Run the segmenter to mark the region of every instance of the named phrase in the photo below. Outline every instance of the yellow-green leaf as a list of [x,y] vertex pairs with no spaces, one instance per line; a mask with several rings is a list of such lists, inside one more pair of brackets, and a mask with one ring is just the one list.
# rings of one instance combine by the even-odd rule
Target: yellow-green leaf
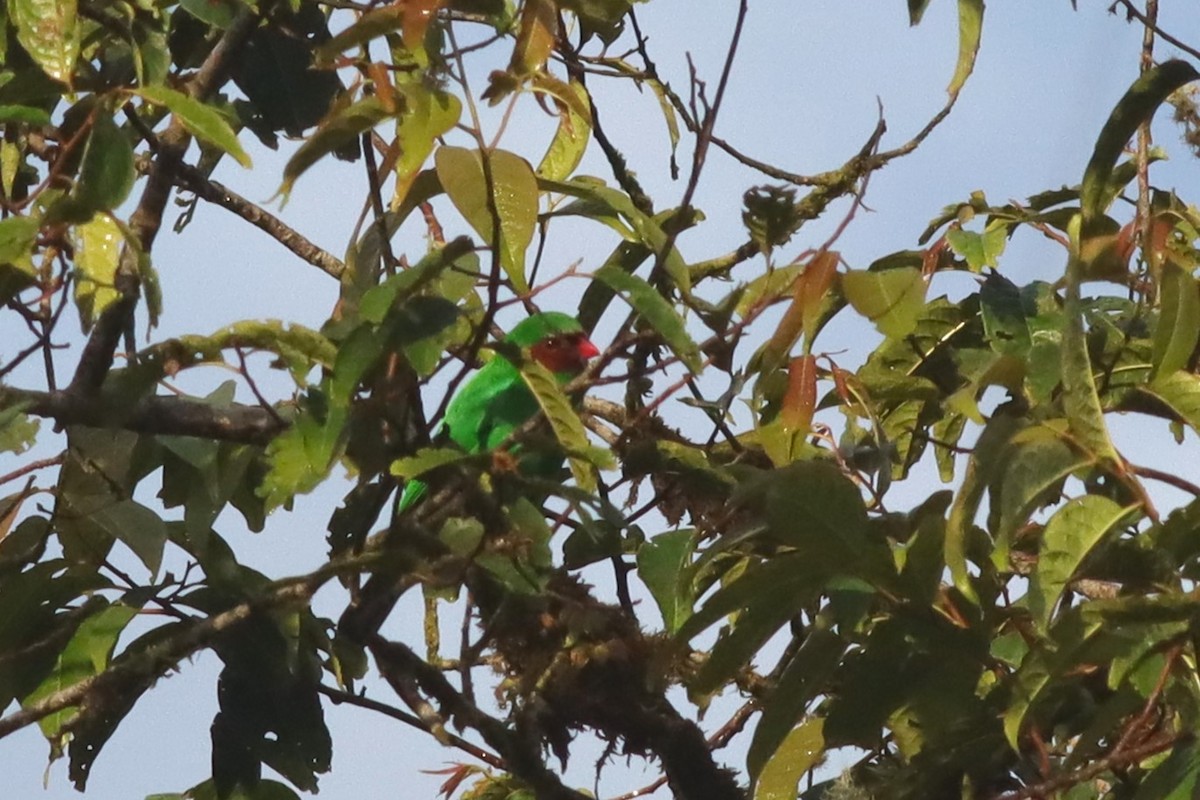
[[80,33],[78,23],[77,0],[7,0],[11,21],[16,30],[18,41],[45,73],[55,80],[70,85],[73,72],[80,53]]
[[112,303],[119,299],[120,294],[115,287],[115,281],[123,238],[120,228],[108,215],[100,214],[88,222],[74,227],[71,234],[75,252],[74,264],[77,272],[75,284],[75,298],[83,331],[88,331],[97,317]]
[[794,800],[798,794],[798,784],[806,772],[817,764],[824,752],[823,719],[815,716],[795,727],[788,735],[764,767],[755,786],[754,800]]
[[528,360],[521,365],[521,375],[536,398],[557,440],[567,453],[572,473],[578,486],[585,491],[595,492],[597,484],[594,462],[598,454],[588,441],[587,434],[582,422],[559,385],[553,373],[535,361]]
[[959,26],[959,51],[955,71],[947,90],[951,98],[956,97],[973,70],[980,44],[985,0],[958,0]]
[[396,163],[396,185],[392,203],[393,211],[402,204],[434,146],[436,139],[454,127],[461,115],[461,101],[455,96],[445,92],[427,89],[419,85],[404,87],[405,109],[397,124],[397,136],[402,152]]
[[688,334],[683,320],[675,309],[662,295],[643,279],[613,266],[605,266],[595,272],[594,277],[621,295],[663,338],[684,364],[692,371],[698,373],[702,366],[700,350]]
[[192,135],[230,155],[244,167],[248,168],[252,166],[251,160],[238,139],[236,134],[222,115],[215,109],[186,94],[161,86],[144,86],[135,92],[151,103],[166,107]]
[[368,97],[332,114],[321,123],[316,130],[293,154],[284,169],[284,179],[278,192],[286,198],[299,177],[321,158],[338,149],[363,133],[374,128],[377,124],[392,115],[378,97]]
[[461,449],[450,447],[425,448],[412,456],[395,460],[391,463],[390,471],[392,475],[409,480],[419,477],[433,470],[462,460],[471,457]]
[[[443,146],[435,153],[435,166],[440,182],[457,209],[477,233],[491,246],[498,247],[502,267],[518,293],[528,291],[524,267],[525,253],[533,237],[537,222],[538,196],[537,180],[530,165],[520,156],[505,150],[496,150],[487,154],[492,189],[490,202],[482,151]],[[499,233],[499,242],[492,241],[497,228]]]
[[533,88],[547,92],[559,100],[559,124],[553,140],[537,169],[537,176],[551,180],[565,180],[576,168],[582,159],[590,140],[591,120],[588,95],[582,84],[576,81],[567,84],[540,74],[534,78]]
[[18,292],[34,283],[37,277],[30,254],[40,228],[40,222],[37,218],[13,216],[0,221],[0,301],[5,302]]
[[1085,495],[1073,499],[1056,512],[1047,524],[1042,536],[1037,567],[1031,579],[1027,602],[1035,622],[1045,632],[1064,589],[1084,559],[1098,543],[1124,519],[1129,511],[1108,498],[1098,495]]
[[1169,375],[1186,366],[1200,338],[1200,288],[1191,273],[1171,260],[1167,260],[1162,266],[1159,288],[1161,305],[1153,339],[1152,362],[1153,366],[1152,380]]
[[913,330],[925,301],[926,286],[919,270],[911,266],[883,271],[854,270],[842,275],[842,288],[846,298],[856,311],[871,320],[883,335],[891,337],[903,337]]

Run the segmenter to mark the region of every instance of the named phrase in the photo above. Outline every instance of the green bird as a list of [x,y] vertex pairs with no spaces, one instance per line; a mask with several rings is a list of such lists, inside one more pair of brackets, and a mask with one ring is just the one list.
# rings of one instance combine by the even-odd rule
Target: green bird
[[[444,428],[450,439],[467,452],[474,454],[488,452],[498,447],[517,429],[538,413],[539,404],[515,365],[500,352],[461,388],[447,407]],[[542,312],[529,317],[513,328],[504,341],[511,346],[528,350],[531,357],[555,374],[560,383],[565,383],[584,370],[589,359],[599,354],[599,350],[587,337],[579,322],[569,315],[558,312]],[[404,511],[417,503],[427,492],[427,485],[417,479],[406,483],[398,509]],[[537,472],[537,468],[526,465],[526,469]]]

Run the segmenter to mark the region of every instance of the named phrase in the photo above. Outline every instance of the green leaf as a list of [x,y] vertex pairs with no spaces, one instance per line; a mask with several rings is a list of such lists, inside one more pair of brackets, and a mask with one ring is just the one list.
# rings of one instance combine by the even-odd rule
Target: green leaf
[[403,202],[434,147],[437,138],[452,129],[461,116],[462,104],[456,96],[445,92],[432,90],[420,85],[413,85],[404,87],[405,106],[404,112],[397,122],[397,139],[400,144],[401,153],[396,163],[397,180],[393,201],[393,209]]
[[691,614],[695,600],[690,567],[692,555],[695,549],[695,531],[688,529],[661,533],[640,547],[637,554],[638,574],[653,596],[663,618],[665,631],[669,634],[674,634]]
[[807,720],[794,728],[786,737],[764,767],[755,785],[754,800],[794,800],[797,796],[799,782],[807,772],[818,764],[825,752],[825,743],[823,733],[824,719],[818,717]]
[[[956,98],[959,92],[974,69],[977,54],[980,46],[982,25],[985,5],[984,0],[959,0],[958,5],[959,27],[959,50],[955,71],[947,90],[951,98]],[[910,2],[910,16],[912,6]]]
[[[120,634],[137,613],[136,609],[120,604],[111,604],[86,619],[78,628],[59,656],[53,670],[21,703],[26,707],[57,692],[61,691],[101,672],[107,667]],[[70,707],[42,718],[39,723],[45,736],[53,742],[57,742],[64,725],[78,713],[76,708]]]
[[403,28],[406,10],[401,6],[393,5],[365,12],[348,27],[314,49],[314,61],[318,67],[329,67],[334,65],[338,56],[347,50],[365,45],[373,40]]
[[1081,254],[1083,232],[1086,221],[1086,212],[1074,215],[1068,226],[1071,249],[1065,274],[1064,310],[1065,320],[1061,346],[1062,404],[1073,435],[1079,444],[1107,464],[1119,464],[1121,458],[1113,443],[1106,424],[1095,381],[1083,320],[1083,306],[1080,289],[1088,265]]
[[32,217],[12,216],[0,221],[0,302],[6,302],[24,289],[34,284],[37,278],[37,271],[32,262],[31,251],[35,244],[40,228],[40,220]]
[[1113,109],[1100,134],[1085,172],[1080,192],[1080,201],[1085,231],[1093,220],[1103,215],[1119,190],[1112,188],[1111,176],[1117,161],[1140,125],[1150,119],[1158,108],[1173,91],[1200,77],[1200,74],[1190,64],[1181,60],[1168,60],[1142,73]]
[[[534,171],[522,157],[505,150],[494,150],[487,155],[491,179],[491,197],[490,201],[482,154],[479,150],[442,146],[435,154],[435,167],[442,186],[460,213],[485,242],[498,249],[502,267],[518,293],[529,291],[525,273],[525,253],[536,230],[539,193]],[[493,241],[497,227],[500,242]]]
[[984,267],[996,267],[1007,243],[1007,226],[1003,220],[997,220],[981,233],[955,228],[947,231],[945,238],[952,250],[965,259],[973,272],[981,272]]
[[74,264],[76,269],[75,298],[83,331],[89,331],[94,321],[107,307],[120,298],[120,293],[114,286],[120,259],[121,247],[124,240],[121,229],[111,217],[101,214],[94,217],[91,221],[74,227],[71,231],[71,237],[75,250]]
[[[581,201],[558,209],[556,213],[584,216],[610,225],[628,241],[642,243],[653,253],[660,253],[670,240],[661,223],[665,220],[676,218],[675,212],[664,212],[652,217],[639,210],[627,194],[606,186],[599,179],[582,176],[577,176],[570,181],[565,182],[542,180],[538,183],[544,191],[565,194]],[[663,259],[663,267],[678,289],[687,295],[691,289],[691,274],[677,247],[672,246]],[[629,229],[621,223],[619,217],[628,222]]]
[[180,6],[198,19],[218,29],[225,30],[232,24],[237,14],[244,6],[237,0],[181,0]]
[[594,465],[599,461],[602,466],[611,460],[611,456],[604,457],[607,453],[591,446],[585,427],[561,388],[553,373],[536,361],[525,361],[520,367],[522,377],[534,395],[547,419],[558,442],[566,450],[572,473],[578,486],[586,492],[596,491],[597,481]]
[[1031,580],[1027,601],[1034,619],[1043,632],[1048,630],[1051,618],[1065,588],[1086,556],[1103,539],[1114,530],[1130,511],[1105,497],[1094,495],[1085,495],[1071,500],[1053,515],[1043,531],[1037,566]]
[[[163,86],[144,86],[134,91],[148,101],[166,107],[188,131],[199,139],[234,157],[243,167],[250,168],[252,163],[233,130],[222,115],[217,110],[187,95]],[[299,150],[293,159],[299,155]]]
[[893,559],[884,541],[870,537],[866,509],[858,488],[830,462],[819,460],[797,461],[770,474],[764,496],[748,500],[753,505],[762,504],[770,535],[813,561],[823,564],[829,573],[858,577],[876,585],[889,583],[895,573]]
[[[537,170],[537,176],[558,181],[567,179],[580,164],[589,142],[592,126],[589,105],[590,100],[586,90],[578,81],[572,80],[569,85],[558,82],[553,93],[561,102],[559,110],[559,123],[554,137]],[[545,75],[538,75],[534,77],[534,88],[539,87],[545,79]],[[568,96],[559,97],[560,93]]]
[[884,336],[898,338],[903,337],[913,330],[924,306],[926,286],[919,269],[906,267],[876,272],[861,270],[852,270],[842,275],[842,289],[847,300],[857,312],[872,321]]
[[950,572],[953,585],[969,600],[978,604],[979,599],[971,582],[967,556],[968,538],[972,533],[976,516],[987,488],[1004,462],[1002,456],[1011,439],[1026,423],[1010,414],[998,412],[991,417],[980,437],[969,460],[959,489],[954,498],[947,522],[945,542],[945,563]]
[[80,28],[78,22],[77,0],[7,0],[10,19],[16,30],[17,40],[48,76],[69,86],[80,52]]
[[1064,480],[1072,474],[1090,465],[1091,458],[1066,444],[1057,431],[1041,427],[1024,430],[1012,440],[1012,447],[1005,453],[996,457],[998,462],[993,468],[1001,471],[1002,477],[998,488],[993,488],[991,499],[992,512],[999,511],[999,520],[995,532],[995,545],[992,556],[993,562],[1001,572],[1009,569],[1010,544],[1018,529],[1025,524],[1038,507],[1054,503],[1058,500]]
[[1138,392],[1143,393],[1164,404],[1182,420],[1196,431],[1200,433],[1200,376],[1184,371],[1177,371],[1171,374],[1163,376],[1152,385],[1139,387]]
[[[759,565],[753,566],[735,580],[722,587],[685,621],[676,634],[676,642],[686,643],[725,616],[763,602],[773,603],[780,598],[795,611],[801,608],[822,591],[830,574],[828,567],[800,554],[791,553],[774,557]],[[772,587],[772,595],[764,599],[763,587]]]
[[434,447],[420,450],[413,456],[397,459],[391,463],[390,474],[408,480],[419,477],[429,472],[444,466],[458,462],[471,457],[460,449],[448,447]]
[[919,24],[931,0],[907,0],[908,9],[910,21],[910,25],[915,25]]
[[0,452],[11,452],[18,455],[25,452],[36,443],[36,438],[40,425],[40,421],[24,414],[21,405],[0,409]]
[[336,459],[341,453],[345,443],[344,438],[347,411],[344,406],[334,405],[324,409],[310,408],[301,413],[287,430],[272,440],[267,449],[266,456],[270,466],[256,494],[263,498],[269,510],[290,502],[295,495],[312,491],[327,477]]
[[1132,800],[1190,800],[1200,794],[1200,747],[1196,743],[1185,739],[1174,746],[1166,760],[1154,767],[1141,782]]
[[[42,108],[20,105],[0,105],[0,122],[23,124],[34,126],[43,126],[50,125],[52,121],[51,115]],[[5,190],[11,192],[11,184]]]
[[663,338],[684,364],[694,373],[699,373],[703,365],[699,348],[687,333],[685,324],[673,305],[648,283],[639,277],[612,266],[605,266],[595,272],[594,277],[622,296]]
[[1153,339],[1151,380],[1164,377],[1186,367],[1200,337],[1200,288],[1190,271],[1183,269],[1172,260],[1163,262],[1159,286],[1161,306]]
[[84,151],[78,180],[71,197],[89,217],[93,211],[105,211],[115,209],[127,199],[135,181],[134,155],[131,143],[111,117],[101,112],[95,120]]
[[779,752],[788,735],[809,704],[825,689],[828,680],[840,662],[848,644],[842,637],[822,628],[815,627],[780,676],[769,698],[763,705],[763,712],[747,754],[747,767],[752,781],[756,780]]

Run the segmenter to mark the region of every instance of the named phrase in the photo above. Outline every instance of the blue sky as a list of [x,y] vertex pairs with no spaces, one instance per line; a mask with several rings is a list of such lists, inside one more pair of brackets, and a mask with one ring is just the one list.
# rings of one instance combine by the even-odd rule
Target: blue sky
[[[838,245],[852,267],[864,267],[879,255],[910,247],[931,217],[980,188],[996,203],[1079,181],[1093,142],[1110,109],[1136,75],[1141,31],[1107,12],[1108,1],[1080,0],[1077,13],[1066,0],[1007,0],[990,4],[977,68],[952,115],[917,152],[873,176],[866,202],[874,213],[860,214]],[[933,1],[921,27],[909,28],[903,0],[754,0],[717,132],[747,154],[796,172],[817,172],[838,166],[858,149],[875,124],[880,101],[890,128],[883,146],[896,147],[942,106],[956,54],[956,8],[950,0]],[[207,332],[239,319],[273,317],[319,327],[336,301],[336,285],[221,209],[202,206],[182,236],[164,231],[154,252],[167,304],[157,339],[180,333]],[[145,696],[104,751],[93,771],[88,795],[106,800],[185,789],[208,775],[208,726],[215,709],[216,658],[203,656]],[[342,707],[326,711],[335,744],[333,773],[321,779],[321,797],[334,800],[433,796],[442,777],[419,773],[461,758],[402,726],[360,710]],[[689,51],[702,78],[715,87],[737,6],[728,0],[655,0],[637,9],[661,74],[684,92]],[[669,181],[665,127],[652,93],[594,82],[605,126],[661,209],[677,204],[685,183]],[[248,534],[228,515],[218,526],[253,565],[274,576],[306,571],[324,558],[324,525],[341,489],[335,485],[272,517],[264,534]],[[363,201],[361,167],[335,161],[304,175],[280,216],[337,255],[342,253]],[[708,221],[679,240],[688,261],[719,255],[742,242],[741,197],[747,187],[769,181],[713,151],[695,200]],[[73,796],[63,762],[52,767],[43,792],[46,747],[35,727],[0,741],[0,766],[5,796],[51,800]],[[264,202],[274,194],[289,145],[278,154],[253,146],[254,172],[224,163],[216,177],[252,200]],[[1000,268],[1014,280],[1055,279],[1062,270],[1062,254],[1033,235],[1015,239]],[[578,226],[551,241],[546,264],[596,266],[615,244],[615,235]],[[549,124],[527,99],[502,144],[537,161],[547,140]],[[1177,159],[1156,169],[1154,183],[1183,190],[1200,184],[1200,171],[1178,146],[1176,130],[1160,119],[1156,134]],[[823,349],[865,353],[875,335],[854,322],[830,330],[820,342]],[[1200,470],[1195,437],[1181,446],[1136,454],[1145,464]],[[804,230],[781,255],[784,259],[825,240],[846,209],[843,204]],[[602,789],[612,795],[645,783],[643,774],[618,760],[607,770]],[[426,247],[421,229],[403,229],[394,248],[416,258]],[[1185,18],[1184,3],[1163,3],[1162,27],[1186,33]],[[956,274],[935,285],[934,292],[968,292],[970,278]],[[574,781],[591,786],[590,757],[581,754],[572,765]],[[578,281],[547,302],[569,310],[584,284]],[[606,176],[605,163],[592,151],[581,171]],[[416,597],[410,597],[393,618],[419,619]],[[904,489],[919,499],[935,487],[926,479]],[[0,475],[20,463],[0,455]],[[1117,433],[1132,443],[1139,437],[1135,428]],[[454,214],[445,205],[443,223],[453,226]],[[750,278],[759,262],[737,273]],[[522,111],[538,122],[522,125]],[[215,370],[206,380],[228,378]],[[485,75],[488,63],[472,65]]]

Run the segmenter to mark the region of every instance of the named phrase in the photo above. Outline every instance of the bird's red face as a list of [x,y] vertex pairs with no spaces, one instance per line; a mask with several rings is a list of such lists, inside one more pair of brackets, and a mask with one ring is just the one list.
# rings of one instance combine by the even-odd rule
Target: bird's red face
[[530,348],[531,355],[551,372],[577,374],[586,368],[588,360],[598,355],[600,350],[581,333],[559,334],[543,339]]

